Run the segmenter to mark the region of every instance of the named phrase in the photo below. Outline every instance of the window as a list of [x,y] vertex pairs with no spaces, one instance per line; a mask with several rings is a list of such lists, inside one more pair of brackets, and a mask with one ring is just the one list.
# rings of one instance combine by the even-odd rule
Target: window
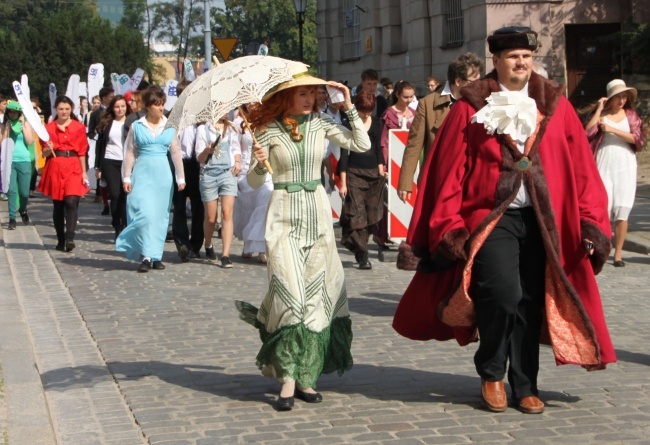
[[342,60],[361,57],[361,44],[360,21],[360,10],[358,7],[358,0],[342,0],[342,17],[341,21],[343,29],[343,37]]
[[464,24],[463,13],[461,4],[461,0],[443,0],[443,13],[444,17],[443,22],[443,37],[444,41],[443,48],[459,47],[463,45],[464,39]]

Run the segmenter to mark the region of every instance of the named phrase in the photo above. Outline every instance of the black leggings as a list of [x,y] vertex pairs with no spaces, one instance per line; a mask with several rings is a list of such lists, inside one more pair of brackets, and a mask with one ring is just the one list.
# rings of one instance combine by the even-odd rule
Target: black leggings
[[70,241],[74,239],[78,216],[78,208],[80,197],[78,196],[67,196],[62,200],[53,200],[54,207],[53,210],[53,220],[57,236],[58,242],[63,243],[66,239]]

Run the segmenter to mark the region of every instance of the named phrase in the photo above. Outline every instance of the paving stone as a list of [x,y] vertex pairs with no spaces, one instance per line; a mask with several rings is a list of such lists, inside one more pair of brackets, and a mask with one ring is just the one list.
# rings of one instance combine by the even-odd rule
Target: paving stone
[[[361,443],[386,444],[463,443],[537,445],[558,445],[566,443],[643,443],[650,435],[650,355],[644,345],[650,344],[650,330],[642,329],[650,315],[648,257],[626,252],[626,269],[614,269],[609,263],[598,277],[608,322],[620,361],[604,371],[588,373],[576,366],[556,366],[550,348],[541,349],[539,386],[548,410],[540,416],[527,416],[510,407],[505,413],[485,412],[480,399],[480,380],[472,367],[476,344],[461,348],[454,342],[416,342],[400,337],[391,328],[392,315],[413,273],[395,270],[394,263],[374,261],[372,271],[356,271],[351,253],[339,248],[345,269],[354,334],[353,352],[355,367],[341,376],[326,375],[319,379],[318,390],[324,394],[324,403],[312,406],[298,402],[293,412],[279,413],[271,408],[281,384],[261,376],[254,362],[260,345],[258,333],[239,319],[232,301],[242,298],[259,305],[268,279],[265,267],[231,255],[236,266],[227,272],[203,260],[179,263],[172,242],[165,245],[166,270],[137,275],[136,265],[115,252],[108,219],[97,214],[102,209],[85,198],[80,206],[79,246],[70,254],[55,251],[50,202],[38,199],[30,203],[30,214],[37,225],[2,233],[9,268],[0,269],[0,281],[15,272],[23,295],[22,304],[6,314],[0,309],[0,324],[7,315],[21,312],[28,325],[44,391],[62,445],[93,444],[175,444],[212,445],[250,443],[311,445]],[[232,252],[241,252],[242,241],[234,240]],[[0,219],[5,220],[4,204],[0,204]],[[15,373],[16,381],[26,376]]]

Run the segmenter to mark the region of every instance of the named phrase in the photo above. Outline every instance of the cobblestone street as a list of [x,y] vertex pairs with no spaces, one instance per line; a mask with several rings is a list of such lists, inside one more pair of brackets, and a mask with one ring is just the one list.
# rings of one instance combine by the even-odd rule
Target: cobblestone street
[[[345,269],[354,331],[353,352],[355,367],[343,376],[323,375],[318,386],[325,400],[319,406],[297,402],[292,412],[276,412],[270,404],[278,393],[279,383],[261,376],[254,362],[260,345],[259,336],[251,326],[239,320],[233,301],[238,298],[259,305],[268,281],[264,265],[238,257],[243,244],[235,242],[232,255],[234,269],[223,269],[204,259],[181,264],[172,243],[166,243],[166,270],[136,274],[137,265],[114,251],[110,217],[100,216],[101,204],[94,204],[89,196],[82,200],[76,250],[70,253],[54,251],[55,235],[51,223],[51,203],[41,196],[30,202],[30,215],[34,224],[3,232],[0,303],[0,361],[4,378],[4,402],[0,396],[0,427],[7,417],[9,445],[58,443],[62,445],[120,444],[198,445],[252,443],[275,444],[431,444],[486,443],[501,444],[650,443],[650,256],[625,251],[626,268],[614,268],[610,261],[598,278],[606,314],[619,361],[607,370],[589,373],[576,366],[556,367],[549,347],[542,348],[540,377],[541,397],[548,405],[543,415],[525,415],[512,408],[498,415],[482,409],[479,380],[471,362],[475,346],[461,348],[454,342],[414,342],[398,336],[391,327],[393,312],[412,275],[373,258],[373,270],[359,271],[350,252],[339,248]],[[6,203],[2,203],[1,222],[6,223]]]

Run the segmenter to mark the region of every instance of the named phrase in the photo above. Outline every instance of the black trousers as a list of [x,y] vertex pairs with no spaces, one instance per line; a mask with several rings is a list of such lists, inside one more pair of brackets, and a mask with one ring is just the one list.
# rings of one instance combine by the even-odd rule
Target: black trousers
[[102,159],[101,164],[102,176],[106,182],[110,201],[110,210],[112,218],[112,225],[116,231],[121,231],[126,225],[126,202],[127,196],[123,189],[121,173],[122,161],[109,159]]
[[[195,159],[184,159],[183,163],[186,185],[184,191],[178,191],[177,187],[174,188],[173,203],[172,231],[176,246],[185,245],[192,251],[199,252],[203,244],[203,229],[204,209],[200,194],[199,185],[200,165]],[[186,201],[189,197],[192,211],[191,234],[187,224],[186,207]]]
[[506,368],[514,400],[538,394],[537,379],[539,367],[539,342],[544,306],[546,256],[538,224],[533,209],[528,207],[523,209],[507,210],[477,254],[473,268],[470,292],[475,305],[476,319],[480,340],[480,344],[474,358],[477,373],[486,381],[498,381],[504,379]]

